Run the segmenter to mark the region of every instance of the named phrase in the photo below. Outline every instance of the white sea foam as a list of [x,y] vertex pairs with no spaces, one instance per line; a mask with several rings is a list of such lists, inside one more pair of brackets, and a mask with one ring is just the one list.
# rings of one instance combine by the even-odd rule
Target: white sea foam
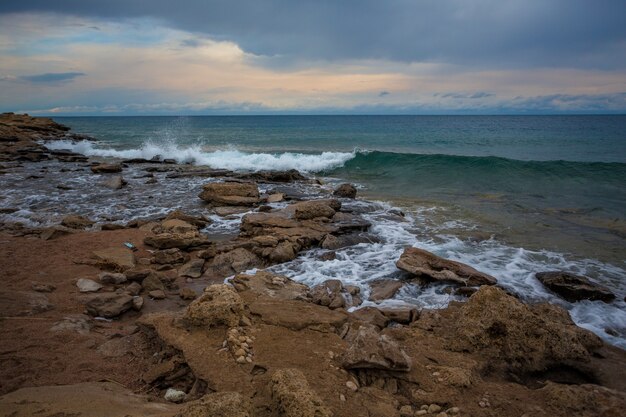
[[319,154],[310,154],[286,152],[282,153],[256,153],[244,152],[234,149],[206,152],[198,144],[184,147],[168,142],[158,144],[151,142],[144,142],[140,148],[121,150],[110,148],[102,148],[91,142],[54,141],[45,144],[49,149],[68,149],[88,156],[109,157],[125,159],[139,158],[148,159],[159,157],[166,159],[173,159],[180,163],[189,163],[209,166],[213,168],[241,171],[280,170],[297,169],[304,172],[317,172],[342,166],[346,162],[356,156],[356,152],[323,152]]

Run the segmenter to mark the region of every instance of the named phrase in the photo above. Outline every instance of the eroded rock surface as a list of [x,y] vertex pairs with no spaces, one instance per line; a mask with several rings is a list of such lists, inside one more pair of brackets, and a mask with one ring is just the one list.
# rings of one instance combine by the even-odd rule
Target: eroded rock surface
[[583,300],[598,300],[606,302],[610,302],[615,299],[615,295],[606,288],[598,284],[593,283],[586,277],[565,272],[559,271],[552,271],[550,272],[540,272],[535,275],[538,280],[545,286],[562,297],[571,302]]

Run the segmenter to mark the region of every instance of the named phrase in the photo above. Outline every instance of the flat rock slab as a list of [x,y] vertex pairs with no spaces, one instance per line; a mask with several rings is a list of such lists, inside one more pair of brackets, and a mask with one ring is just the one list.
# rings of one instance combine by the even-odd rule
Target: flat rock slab
[[132,268],[136,265],[134,254],[128,249],[121,247],[112,247],[106,249],[94,251],[93,253],[95,257],[104,263],[112,266],[117,269],[124,270]]
[[248,303],[250,313],[254,316],[258,316],[263,323],[279,326],[294,330],[300,330],[308,328],[324,331],[332,331],[339,328],[346,322],[348,317],[346,313],[341,312],[303,301],[264,298]]
[[15,417],[27,417],[40,414],[43,409],[46,416],[80,416],[103,417],[147,416],[156,417],[170,417],[176,414],[180,407],[175,405],[153,402],[147,396],[137,395],[119,384],[108,382],[89,382],[71,385],[53,386],[46,386],[31,388],[23,388],[0,397],[0,409],[4,415],[9,415]]
[[370,283],[371,290],[369,300],[372,301],[380,301],[388,299],[393,298],[397,292],[403,285],[401,281],[385,279],[376,281]]
[[546,287],[570,302],[574,302],[582,300],[599,300],[605,302],[610,302],[615,299],[615,295],[606,288],[592,282],[586,277],[565,272],[560,271],[539,272],[534,276]]
[[466,286],[493,285],[498,281],[493,277],[487,274],[481,272],[465,264],[458,262],[445,259],[425,250],[411,247],[405,249],[405,250],[395,265],[400,269],[406,271],[418,277],[424,276],[437,281],[448,281],[457,283]]

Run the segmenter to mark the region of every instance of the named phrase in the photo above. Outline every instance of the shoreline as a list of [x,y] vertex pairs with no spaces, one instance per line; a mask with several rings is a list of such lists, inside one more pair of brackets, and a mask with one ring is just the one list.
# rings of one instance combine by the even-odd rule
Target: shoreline
[[[162,398],[170,387],[184,392],[184,405],[170,405],[150,415],[173,415],[184,407],[202,409],[239,402],[242,407],[224,415],[251,416],[298,415],[293,406],[312,411],[313,415],[354,415],[355,410],[386,416],[446,415],[618,415],[624,409],[626,351],[608,345],[592,334],[574,325],[566,311],[548,304],[527,305],[491,285],[465,290],[471,298],[439,310],[395,309],[367,307],[348,313],[352,304],[376,291],[389,294],[394,284],[385,281],[378,289],[363,290],[331,280],[310,288],[282,276],[260,272],[252,277],[241,273],[295,260],[306,248],[321,247],[329,257],[339,248],[357,244],[372,225],[354,204],[351,188],[335,196],[324,193],[300,196],[276,191],[305,180],[292,173],[267,173],[253,177],[191,169],[203,186],[201,199],[218,209],[234,213],[256,209],[240,219],[236,238],[214,241],[200,232],[212,221],[199,215],[169,211],[169,218],[152,221],[136,221],[128,227],[106,226],[107,230],[79,230],[91,226],[91,220],[75,216],[45,230],[14,230],[18,236],[10,236],[5,224],[2,232],[4,277],[2,333],[12,335],[1,343],[5,358],[2,394],[27,386],[94,381],[117,374],[127,388]],[[113,180],[126,168],[103,163],[88,165],[91,171]],[[80,295],[74,281],[85,277],[103,288]],[[6,395],[0,398],[0,405],[26,414],[29,406],[20,407]],[[30,281],[35,276],[57,289],[40,293]],[[51,353],[41,350],[52,326],[61,328],[51,339]],[[111,301],[120,311],[104,322],[95,318],[109,311]],[[524,320],[537,324],[540,334],[528,334],[523,331]],[[15,156],[46,155],[45,150],[20,152],[14,140]],[[69,345],[79,352],[78,361],[63,355]],[[234,276],[230,286],[202,286]],[[48,372],[37,364],[44,359],[56,364]],[[138,252],[122,248],[123,242],[133,242]],[[80,155],[60,153],[61,159],[80,159]],[[33,253],[44,254],[38,259],[23,263]],[[135,283],[140,288],[133,296],[129,287]],[[123,181],[118,179],[114,189],[123,190]],[[424,279],[402,275],[423,285]],[[220,182],[226,174],[236,182]],[[156,171],[171,165],[153,164]],[[29,334],[29,345],[24,345],[23,334]],[[418,414],[425,405],[427,413]]]

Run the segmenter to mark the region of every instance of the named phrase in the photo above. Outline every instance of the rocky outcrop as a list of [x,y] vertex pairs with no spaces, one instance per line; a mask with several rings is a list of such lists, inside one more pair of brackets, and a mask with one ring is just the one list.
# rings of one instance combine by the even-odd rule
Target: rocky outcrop
[[565,272],[559,271],[552,271],[550,272],[544,272],[536,273],[535,277],[546,287],[570,302],[574,302],[582,300],[597,300],[609,303],[615,299],[615,295],[606,288],[592,282],[586,277]]
[[230,286],[222,284],[217,284],[206,287],[201,296],[192,302],[189,306],[184,317],[186,322],[193,326],[213,327],[226,325],[230,327],[238,325],[244,310],[244,304],[240,296]]
[[319,397],[310,387],[303,373],[297,369],[282,369],[275,372],[272,376],[271,381],[272,403],[273,408],[280,416],[289,417],[332,417],[332,413],[324,404]]
[[333,195],[339,197],[352,199],[356,198],[357,190],[353,185],[348,183],[345,183],[340,185],[334,190]]
[[445,259],[427,251],[412,247],[405,249],[399,260],[395,263],[398,268],[408,272],[418,277],[424,277],[439,281],[447,281],[456,283],[466,286],[493,285],[498,281],[493,277],[462,263]]
[[203,228],[210,224],[211,220],[201,215],[195,216],[187,214],[180,210],[174,210],[168,214],[165,218],[165,220],[181,220],[198,228]]
[[86,301],[85,306],[88,313],[93,316],[97,316],[107,318],[112,318],[116,317],[132,308],[133,304],[133,297],[127,294],[107,293],[90,296]]
[[159,233],[155,235],[148,236],[144,239],[144,243],[149,246],[159,249],[165,249],[176,248],[185,250],[193,248],[205,247],[210,245],[209,239],[197,232],[188,232],[186,233]]
[[594,350],[603,345],[600,339],[590,332],[576,326],[571,320],[567,312],[556,306],[545,304],[534,306],[528,306],[497,287],[483,286],[462,305],[455,319],[452,345],[456,350],[473,352],[478,351],[504,366],[518,373],[542,371],[555,366],[574,363],[585,363],[590,359]]
[[260,202],[258,187],[255,183],[237,182],[225,182],[221,183],[210,183],[203,186],[203,191],[199,194],[199,198],[214,205],[252,206]]
[[356,330],[349,333],[347,338],[351,344],[341,358],[342,366],[347,369],[379,369],[391,371],[409,371],[411,367],[411,361],[408,355],[402,351],[396,342],[386,335],[381,335],[374,326],[361,326]]

